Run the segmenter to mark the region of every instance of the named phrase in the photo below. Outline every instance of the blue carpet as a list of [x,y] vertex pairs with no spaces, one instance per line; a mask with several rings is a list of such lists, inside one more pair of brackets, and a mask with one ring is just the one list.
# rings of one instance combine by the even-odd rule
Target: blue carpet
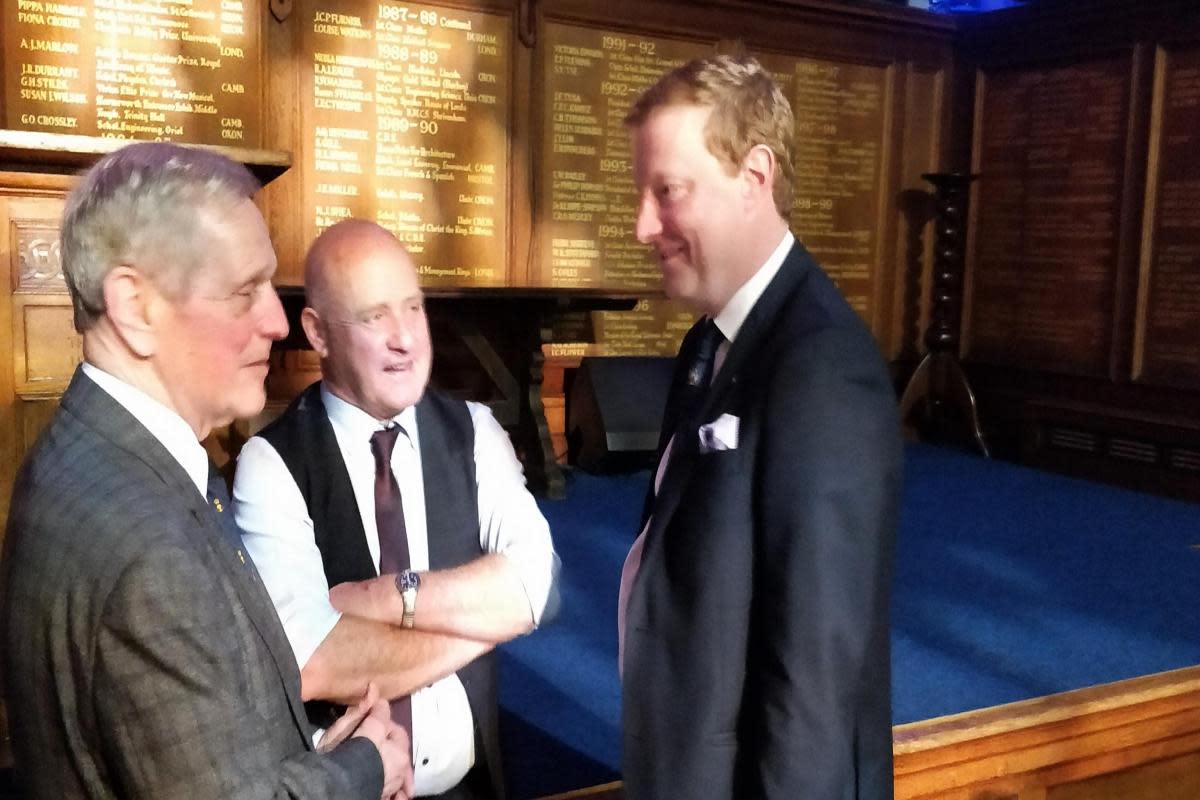
[[[1200,506],[1129,492],[928,446],[909,446],[893,607],[893,718],[898,724],[1200,663],[1200,629],[1196,620],[1200,591]],[[636,528],[648,474],[599,477],[577,472],[569,475],[567,500],[541,502],[562,560],[562,610],[558,618],[530,636],[501,648],[502,724],[508,766],[517,800],[618,779],[620,760],[620,689],[616,666],[615,610],[620,569]]]
[[893,606],[893,718],[898,724],[1200,663],[1200,629],[1196,622],[1200,589],[1200,507],[925,446],[911,446],[906,453],[906,479]]

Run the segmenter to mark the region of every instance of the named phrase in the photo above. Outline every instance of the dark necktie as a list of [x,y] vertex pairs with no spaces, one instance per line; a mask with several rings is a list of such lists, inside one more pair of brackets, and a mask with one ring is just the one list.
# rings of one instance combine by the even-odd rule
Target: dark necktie
[[712,378],[717,349],[724,340],[722,333],[711,318],[706,318],[702,324],[697,344],[686,375],[687,381],[685,397],[680,420],[682,428],[690,428],[698,422],[695,418],[699,413]]
[[[391,467],[391,456],[401,428],[395,425],[373,433],[370,441],[375,463],[374,498],[380,557],[380,575],[398,573],[410,567],[410,557],[401,494]],[[412,720],[411,697],[405,696],[390,701],[392,720],[405,729],[412,741]]]

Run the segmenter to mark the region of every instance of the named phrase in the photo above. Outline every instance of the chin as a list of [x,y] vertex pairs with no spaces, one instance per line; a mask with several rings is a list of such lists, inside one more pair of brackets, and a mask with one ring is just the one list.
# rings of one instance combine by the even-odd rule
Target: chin
[[389,407],[396,409],[390,416],[394,416],[406,409],[419,403],[424,392],[411,392],[389,398]]
[[256,415],[262,411],[265,406],[266,400],[265,392],[261,390],[244,394],[231,412],[233,419],[247,419]]
[[697,299],[695,295],[694,287],[680,285],[681,282],[672,282],[664,279],[663,290],[668,299],[694,309],[697,307]]

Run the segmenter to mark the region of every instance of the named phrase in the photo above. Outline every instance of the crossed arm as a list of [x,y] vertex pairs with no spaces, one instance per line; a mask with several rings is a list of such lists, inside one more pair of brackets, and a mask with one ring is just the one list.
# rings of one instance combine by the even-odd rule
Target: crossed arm
[[[558,565],[546,523],[527,490],[507,436],[488,412],[476,422],[480,546],[485,555],[456,568],[422,573],[413,630],[400,627],[404,607],[392,574],[327,589],[321,560],[303,498],[278,454],[262,439],[252,439],[242,451],[235,489],[238,519],[272,596],[302,668],[302,691],[305,699],[325,699],[343,702],[361,695],[368,683],[375,683],[384,697],[401,697],[449,675],[502,642],[532,630],[547,607],[557,605],[555,581]],[[487,462],[480,464],[480,444],[488,449]],[[256,473],[251,481],[243,471]]]

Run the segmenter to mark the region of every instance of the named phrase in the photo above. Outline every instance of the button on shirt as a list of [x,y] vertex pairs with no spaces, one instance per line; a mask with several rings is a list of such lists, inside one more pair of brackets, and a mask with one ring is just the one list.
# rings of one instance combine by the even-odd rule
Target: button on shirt
[[[234,488],[235,512],[247,546],[269,590],[299,664],[303,666],[341,617],[329,602],[327,583],[305,500],[278,452],[262,437],[252,437],[241,450]],[[551,597],[559,563],[551,542],[549,527],[525,485],[523,473],[507,435],[485,405],[468,403],[475,433],[475,463],[482,551],[506,555],[517,569],[530,605],[531,622],[538,625]],[[458,784],[474,762],[474,725],[464,686],[454,674],[412,695],[416,795],[439,794]],[[374,463],[369,437],[386,425],[329,392],[323,384],[321,395],[345,464],[361,517],[368,548],[378,570],[379,544],[374,505]],[[402,427],[390,462],[401,492],[412,570],[421,571],[430,569],[423,478],[415,408],[409,407],[391,421]]]

